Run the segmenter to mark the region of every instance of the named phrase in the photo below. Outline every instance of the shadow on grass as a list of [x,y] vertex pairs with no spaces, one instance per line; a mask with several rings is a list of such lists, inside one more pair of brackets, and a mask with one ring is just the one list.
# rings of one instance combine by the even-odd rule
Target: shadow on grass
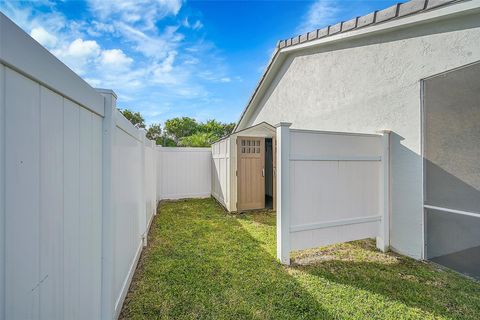
[[276,222],[275,218],[276,216],[276,212],[272,210],[256,210],[258,211],[245,212],[237,214],[239,218],[245,219],[268,226],[276,226]]
[[[480,285],[451,271],[440,269],[428,263],[418,261],[391,253],[386,255],[377,251],[373,240],[362,240],[330,247],[325,250],[316,253],[321,260],[311,265],[296,265],[292,267],[302,272],[306,272],[320,279],[326,279],[332,282],[357,288],[378,294],[390,300],[397,301],[407,306],[420,309],[433,315],[456,319],[478,319],[480,314]],[[308,255],[297,258],[299,262],[306,259]]]
[[183,202],[165,203],[161,205],[159,214],[154,220],[149,238],[149,244],[140,262],[122,311],[121,319],[274,319],[334,319],[307,291],[305,291],[265,247],[266,243],[257,240],[244,229],[240,219],[250,219],[258,223],[271,225],[272,217],[262,217],[222,214],[218,204],[211,200],[191,200]]

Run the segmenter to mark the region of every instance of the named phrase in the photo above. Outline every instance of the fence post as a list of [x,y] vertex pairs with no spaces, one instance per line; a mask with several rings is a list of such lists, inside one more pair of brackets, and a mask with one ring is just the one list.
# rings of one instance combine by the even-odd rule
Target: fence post
[[276,127],[277,149],[277,181],[276,179],[277,187],[277,227],[277,259],[279,259],[282,264],[289,265],[290,263],[290,129],[291,123],[280,122]]
[[146,191],[146,174],[147,174],[145,165],[146,141],[146,130],[140,130],[141,145],[140,162],[141,191],[141,197],[140,195],[141,200],[140,213],[141,211],[139,227],[140,225],[140,234],[142,238],[143,246],[147,246],[147,221],[146,198],[147,200]]
[[5,260],[5,236],[6,232],[5,227],[5,188],[6,190],[5,181],[5,118],[6,120],[5,107],[5,67],[0,63],[0,97],[2,97],[0,100],[0,319],[5,319]]
[[113,181],[114,141],[115,125],[114,114],[116,106],[116,95],[112,90],[96,89],[104,98],[104,116],[102,126],[102,223],[102,254],[101,267],[102,271],[101,290],[101,318],[105,320],[114,318],[115,314],[114,279],[114,226],[115,222],[114,211],[114,186]]
[[157,159],[156,163],[157,165],[157,202],[158,202],[162,201],[163,197],[162,193],[163,191],[162,177],[163,173],[163,165],[162,160],[163,162],[162,155],[162,147],[161,145],[157,145],[155,150],[156,154],[155,155]]
[[379,208],[382,218],[380,223],[379,234],[376,240],[376,247],[383,252],[388,251],[390,246],[390,135],[391,131],[387,130],[383,130],[379,132],[382,134],[382,156],[380,178]]

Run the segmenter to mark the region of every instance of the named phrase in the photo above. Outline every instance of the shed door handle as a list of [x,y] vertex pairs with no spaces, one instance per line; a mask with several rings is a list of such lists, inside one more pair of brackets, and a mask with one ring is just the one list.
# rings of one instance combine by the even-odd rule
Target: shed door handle
[[266,176],[265,175],[265,170],[266,169],[262,168],[262,177]]

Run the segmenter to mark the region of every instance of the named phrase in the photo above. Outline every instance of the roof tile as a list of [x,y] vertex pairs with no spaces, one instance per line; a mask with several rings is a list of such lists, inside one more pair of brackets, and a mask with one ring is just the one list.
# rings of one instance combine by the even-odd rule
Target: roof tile
[[428,0],[428,2],[426,8],[426,9],[430,9],[446,4],[450,2],[452,2],[452,0]]
[[377,23],[389,20],[395,18],[397,15],[398,8],[398,4],[397,4],[388,8],[378,11],[377,10],[375,22]]
[[332,35],[338,33],[341,31],[341,27],[342,23],[337,23],[337,24],[330,26],[329,31],[329,33],[327,34]]
[[399,17],[414,13],[420,11],[424,9],[427,1],[425,0],[412,0],[410,1],[405,3],[401,3],[399,7],[398,14]]
[[342,27],[341,30],[342,32],[351,30],[355,28],[356,28],[357,24],[357,18],[353,18],[355,19],[351,19],[342,23]]
[[329,33],[329,28],[331,27],[324,27],[326,28],[318,29],[317,32],[317,37],[319,38],[327,36]]
[[299,38],[300,43],[306,42],[308,39],[308,34],[303,34],[301,35],[300,36],[300,40]]
[[308,32],[307,37],[307,39],[308,41],[313,40],[317,38],[317,30],[310,32]]
[[373,12],[366,15],[357,18],[357,28],[363,27],[371,24],[374,23],[375,17],[375,12]]

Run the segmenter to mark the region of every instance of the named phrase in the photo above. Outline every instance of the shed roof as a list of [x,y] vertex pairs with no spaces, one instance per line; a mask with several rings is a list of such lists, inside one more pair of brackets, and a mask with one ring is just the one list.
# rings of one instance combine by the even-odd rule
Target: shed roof
[[[252,106],[261,88],[277,63],[281,64],[286,59],[278,59],[283,52],[288,53],[294,50],[299,50],[316,45],[320,45],[340,39],[345,39],[350,33],[352,36],[356,33],[370,33],[393,21],[402,20],[411,16],[432,11],[450,5],[463,2],[472,2],[471,7],[479,7],[478,0],[412,0],[407,2],[394,5],[385,9],[375,11],[363,16],[361,16],[316,30],[284,40],[279,41],[266,68],[255,89],[240,117],[234,129],[234,133],[242,129],[241,125],[247,112]],[[401,26],[400,22],[391,28]],[[421,19],[417,19],[412,23],[418,23]],[[446,16],[452,13],[445,13]],[[459,10],[468,10],[468,8]]]
[[[212,145],[218,142],[228,138],[232,136],[233,135],[237,135],[241,133],[246,133],[246,135],[253,133],[257,136],[274,136],[276,133],[276,128],[270,124],[264,121],[250,127],[239,130],[222,137],[216,141],[212,142]],[[270,134],[259,134],[257,133],[262,132],[266,132],[270,131],[272,133]]]

